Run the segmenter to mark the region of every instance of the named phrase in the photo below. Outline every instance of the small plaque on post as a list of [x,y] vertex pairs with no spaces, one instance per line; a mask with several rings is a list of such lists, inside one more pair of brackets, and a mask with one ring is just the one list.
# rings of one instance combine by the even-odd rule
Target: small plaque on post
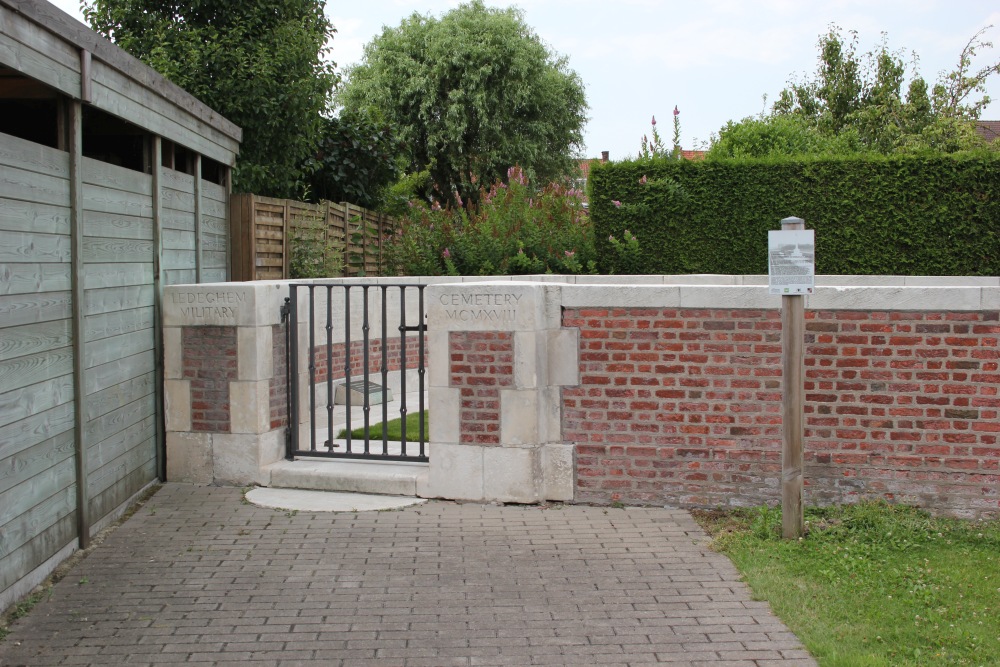
[[815,243],[814,230],[770,230],[768,235],[769,281],[769,293],[775,295],[795,295],[812,294],[815,286]]

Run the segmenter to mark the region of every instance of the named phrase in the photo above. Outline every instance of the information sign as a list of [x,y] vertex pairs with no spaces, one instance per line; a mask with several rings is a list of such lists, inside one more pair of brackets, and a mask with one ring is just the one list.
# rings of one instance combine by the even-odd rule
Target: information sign
[[815,285],[815,241],[814,230],[784,230],[780,231],[770,230],[768,235],[769,281],[769,293],[777,295],[797,295],[813,293]]

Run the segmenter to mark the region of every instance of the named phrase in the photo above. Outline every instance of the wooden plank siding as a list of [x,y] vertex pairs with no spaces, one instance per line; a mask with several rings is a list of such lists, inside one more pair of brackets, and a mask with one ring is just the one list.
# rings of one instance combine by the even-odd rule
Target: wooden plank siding
[[[47,86],[57,98],[56,149],[0,132],[0,535],[0,611],[32,588],[75,546],[85,547],[89,537],[162,473],[162,359],[158,307],[162,284],[229,280],[229,174],[243,135],[238,127],[131,56],[43,0],[0,0],[0,65],[22,75],[26,84]],[[131,123],[145,147],[141,163],[124,161],[135,170],[83,156],[84,137],[89,141],[88,155],[105,158],[100,131],[88,134],[88,123],[106,120]],[[169,141],[194,153],[194,175],[161,167],[160,142]],[[221,164],[223,185],[203,180],[199,171],[204,157]]]
[[68,153],[0,134],[0,534],[0,592],[74,540],[75,485],[74,464],[74,402],[71,309],[69,157]]
[[[83,430],[87,509],[91,522],[100,520],[106,507],[115,508],[136,493],[135,484],[142,486],[155,480],[156,472],[146,469],[147,462],[156,457],[157,389],[143,360],[157,357],[154,310],[154,284],[157,244],[154,215],[153,176],[95,160],[84,159],[83,277],[84,283],[82,366],[85,374],[99,368],[103,375],[102,384],[84,389],[86,397]],[[170,182],[177,187],[170,197],[183,202],[193,188],[193,177],[181,174]],[[101,282],[87,279],[96,274],[106,278]],[[105,497],[95,504],[95,496]]]
[[399,224],[388,216],[350,204],[326,202],[314,204],[243,194],[232,196],[230,200],[231,244],[233,252],[233,280],[288,280],[289,234],[306,221],[318,220],[323,223],[327,238],[343,249],[344,269],[343,276],[375,276],[386,275],[387,267],[383,251],[383,237],[395,232]]

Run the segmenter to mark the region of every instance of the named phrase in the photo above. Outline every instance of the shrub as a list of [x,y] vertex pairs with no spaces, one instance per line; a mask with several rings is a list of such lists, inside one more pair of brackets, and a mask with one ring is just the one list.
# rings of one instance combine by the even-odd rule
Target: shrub
[[820,274],[927,275],[1000,275],[1000,238],[995,221],[1000,220],[1000,157],[983,152],[940,156],[898,156],[809,157],[691,161],[662,159],[639,160],[595,165],[590,172],[591,206],[600,269],[612,269],[615,247],[608,236],[620,237],[626,228],[643,240],[638,264],[644,273],[766,274],[767,230],[778,229],[780,219],[793,215],[805,219],[807,228],[816,230],[816,271]]
[[[488,188],[481,188],[478,209],[467,205],[456,195],[443,208],[438,201],[429,206],[411,201],[397,233],[388,246],[387,251],[396,270],[405,275],[513,275],[549,273],[570,274],[596,273],[596,260],[593,226],[584,206],[581,192],[561,184],[551,183],[540,191],[532,190],[519,167],[508,170],[508,183],[498,181]],[[637,241],[623,243],[619,254],[637,253]]]
[[293,221],[289,235],[289,245],[291,253],[289,260],[289,278],[296,279],[338,277],[343,274],[343,251],[342,246],[329,239],[324,219],[312,216],[306,216]]

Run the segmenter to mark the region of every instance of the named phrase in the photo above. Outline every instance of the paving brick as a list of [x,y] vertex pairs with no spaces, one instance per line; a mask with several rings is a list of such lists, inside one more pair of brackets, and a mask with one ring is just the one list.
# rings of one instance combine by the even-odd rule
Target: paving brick
[[55,587],[53,595],[12,626],[9,638],[0,645],[0,665],[164,665],[185,663],[266,667],[293,665],[416,667],[422,665],[508,666],[545,665],[815,665],[796,638],[772,614],[767,604],[754,601],[729,561],[706,548],[707,539],[685,511],[657,508],[610,509],[578,506],[555,509],[435,502],[391,513],[294,514],[242,504],[240,489],[168,484]]

